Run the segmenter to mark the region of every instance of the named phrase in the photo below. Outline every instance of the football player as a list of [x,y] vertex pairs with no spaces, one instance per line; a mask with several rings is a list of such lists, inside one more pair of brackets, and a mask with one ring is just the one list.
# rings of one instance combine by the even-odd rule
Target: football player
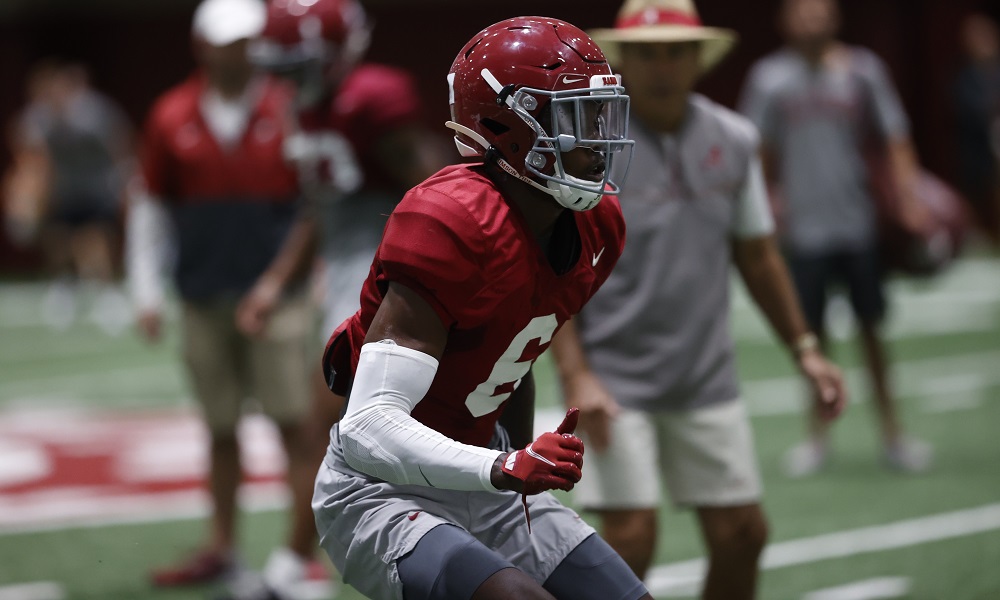
[[321,544],[348,582],[371,599],[651,598],[642,583],[593,529],[546,491],[571,489],[581,476],[583,444],[574,434],[575,410],[557,430],[532,439],[533,389],[532,366],[560,326],[582,307],[610,273],[622,251],[625,231],[611,165],[631,159],[627,128],[628,99],[600,50],[584,32],[566,22],[542,17],[520,17],[496,23],[475,35],[457,55],[447,78],[456,146],[469,163],[446,167],[410,191],[392,213],[363,288],[360,310],[333,333],[323,361],[332,391],[351,396],[318,475],[314,503]]

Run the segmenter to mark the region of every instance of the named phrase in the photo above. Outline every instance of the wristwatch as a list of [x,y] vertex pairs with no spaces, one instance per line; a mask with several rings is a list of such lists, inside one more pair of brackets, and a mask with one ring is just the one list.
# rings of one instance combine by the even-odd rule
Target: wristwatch
[[817,336],[811,332],[807,332],[802,334],[795,339],[791,346],[792,351],[794,356],[798,357],[804,352],[817,349],[819,346],[819,342]]

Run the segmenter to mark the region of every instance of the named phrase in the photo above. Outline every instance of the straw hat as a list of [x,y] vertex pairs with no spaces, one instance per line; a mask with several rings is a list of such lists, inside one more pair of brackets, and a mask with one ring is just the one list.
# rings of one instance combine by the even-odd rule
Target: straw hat
[[692,0],[626,0],[619,11],[614,28],[597,29],[587,32],[604,52],[610,63],[614,64],[619,61],[621,43],[653,43],[702,41],[701,64],[702,72],[707,72],[721,60],[734,45],[738,37],[735,31],[721,28],[703,27]]

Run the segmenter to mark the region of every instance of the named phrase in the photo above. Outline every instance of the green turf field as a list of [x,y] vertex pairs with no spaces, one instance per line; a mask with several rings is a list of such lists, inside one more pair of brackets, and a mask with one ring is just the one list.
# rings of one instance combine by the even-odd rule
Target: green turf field
[[[833,463],[824,474],[803,480],[789,480],[781,473],[781,454],[801,437],[802,427],[800,388],[790,364],[739,290],[734,300],[734,322],[745,394],[751,411],[766,488],[765,505],[771,519],[771,544],[764,558],[760,594],[763,599],[841,598],[1000,599],[1000,358],[1000,259],[977,258],[964,261],[944,276],[929,282],[893,281],[894,304],[888,330],[896,363],[893,378],[902,396],[903,418],[909,431],[935,445],[935,466],[924,476],[904,476],[885,471],[878,462],[876,429],[865,391],[865,378],[849,336],[852,324],[843,311],[834,311],[832,328],[846,338],[836,343],[834,358],[846,369],[854,401],[835,430]],[[189,405],[177,353],[178,341],[175,331],[158,347],[145,346],[130,332],[111,338],[83,320],[65,333],[54,333],[39,320],[39,307],[45,288],[38,284],[0,284],[0,419],[27,410],[73,411],[83,408],[139,412]],[[144,578],[149,567],[172,561],[199,542],[202,530],[199,519],[165,520],[152,515],[147,523],[36,527],[28,531],[0,531],[0,600],[108,599],[169,600],[212,597],[212,587],[173,592],[152,590]],[[657,564],[648,581],[657,598],[696,596],[690,587],[700,571],[701,546],[690,516],[664,507]],[[242,545],[247,563],[258,568],[283,532],[283,514],[266,510],[242,516]],[[559,402],[550,364],[544,358],[536,369],[541,409],[556,409]],[[5,457],[0,438],[0,473],[16,458]],[[336,598],[354,600],[361,596],[347,587]]]

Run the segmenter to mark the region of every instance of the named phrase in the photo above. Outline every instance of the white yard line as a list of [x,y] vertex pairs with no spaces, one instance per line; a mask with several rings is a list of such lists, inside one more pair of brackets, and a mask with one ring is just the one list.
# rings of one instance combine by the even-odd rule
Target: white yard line
[[[771,544],[766,548],[761,561],[761,568],[765,570],[774,569],[901,548],[987,532],[1000,529],[1000,503],[975,508],[911,519],[887,524],[848,530]],[[655,596],[666,596],[689,593],[692,589],[698,590],[707,565],[702,558],[653,567],[646,578],[646,585]]]
[[[158,364],[112,369],[99,372],[65,374],[54,372],[42,378],[34,378],[0,383],[0,408],[35,407],[52,403],[40,398],[59,399],[58,405],[72,406],[67,394],[77,395],[81,389],[105,389],[110,387],[120,392],[125,386],[135,385],[143,389],[184,378],[179,364]],[[1000,384],[1000,351],[961,354],[928,359],[895,362],[893,367],[899,393],[908,396],[930,397],[969,394]],[[801,378],[793,376],[743,381],[743,395],[748,401],[751,414],[756,416],[779,415],[802,412],[804,389]],[[845,373],[851,390],[862,390],[866,376],[863,369],[848,369]],[[928,412],[944,412],[948,400],[942,399],[943,404],[936,404]],[[968,398],[958,401],[958,408],[968,406]],[[854,394],[857,399],[868,394]]]
[[[982,403],[987,389],[1000,385],[1000,352],[983,352],[928,359],[895,362],[894,369],[898,392],[902,395],[922,399],[921,410],[931,413],[937,413],[978,408]],[[751,415],[755,417],[789,415],[803,412],[805,405],[805,383],[797,376],[742,381],[742,391]],[[847,369],[845,375],[853,402],[862,403],[868,394],[864,392],[867,380],[863,368]],[[544,408],[536,412],[536,432],[551,431],[562,419],[564,412],[561,408]]]
[[[765,551],[761,561],[761,569],[769,570],[896,549],[988,532],[1000,529],[1000,503],[975,508],[933,515],[886,524],[837,532],[771,544]],[[74,508],[87,507],[92,516],[84,522],[60,523],[52,508],[24,508],[16,525],[9,522],[0,528],[0,536],[77,528],[90,528],[114,525],[156,523],[204,517],[207,512],[207,500],[202,492],[185,492],[171,495],[138,496],[110,503],[107,498],[74,498]],[[654,595],[664,597],[690,595],[699,589],[706,567],[703,558],[652,567],[646,579],[647,586]],[[246,486],[241,496],[241,505],[247,513],[282,509],[288,501],[284,487],[275,483],[256,486]],[[5,589],[46,590],[41,584],[27,584],[36,587],[10,586],[0,589],[0,600],[55,600],[62,596],[3,596]],[[817,596],[811,600],[877,598],[893,596]],[[862,590],[871,583],[856,582]]]
[[813,591],[804,595],[802,600],[874,600],[898,598],[904,597],[909,593],[910,585],[910,579],[903,577],[878,577]]
[[63,600],[66,596],[65,590],[57,582],[29,582],[10,585],[0,586],[0,600]]
[[[209,499],[205,490],[188,490],[170,493],[140,494],[116,497],[94,496],[62,490],[60,499],[54,499],[49,492],[40,492],[32,498],[20,498],[16,501],[0,499],[0,536],[82,528],[97,528],[113,525],[161,523],[206,517],[209,512]],[[287,505],[289,496],[284,483],[248,483],[241,486],[239,496],[240,509],[247,512],[261,512],[284,509]]]

